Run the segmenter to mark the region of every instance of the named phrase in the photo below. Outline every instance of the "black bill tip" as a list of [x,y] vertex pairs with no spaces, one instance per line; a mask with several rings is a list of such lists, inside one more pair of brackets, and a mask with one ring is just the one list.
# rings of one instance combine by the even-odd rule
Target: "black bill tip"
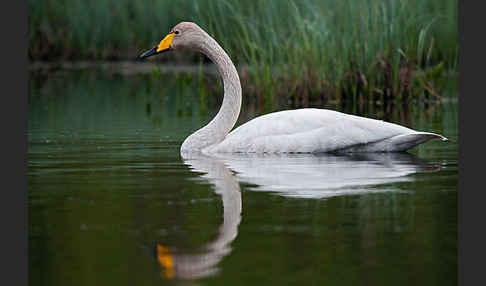
[[143,59],[153,55],[158,54],[157,50],[157,46],[155,46],[155,47],[145,52],[140,55],[139,54],[139,59]]

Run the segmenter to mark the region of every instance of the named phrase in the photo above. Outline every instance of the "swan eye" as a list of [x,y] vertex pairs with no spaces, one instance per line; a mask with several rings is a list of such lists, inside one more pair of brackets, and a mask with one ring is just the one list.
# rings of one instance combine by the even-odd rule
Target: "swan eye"
[[177,30],[173,32],[177,35],[178,33],[179,35],[179,31]]

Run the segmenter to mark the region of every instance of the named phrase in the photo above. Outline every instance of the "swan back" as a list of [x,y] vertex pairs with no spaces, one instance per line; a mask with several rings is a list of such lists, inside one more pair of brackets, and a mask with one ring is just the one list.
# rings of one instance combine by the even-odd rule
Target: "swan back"
[[[354,147],[353,151],[360,151],[357,146],[373,144],[402,135],[418,133],[413,130],[403,126],[379,120],[361,117],[330,110],[310,108],[289,110],[267,114],[256,118],[237,128],[230,133],[223,142],[204,149],[208,153],[226,153],[231,152],[254,153],[309,153],[332,152]],[[380,148],[362,150],[365,151],[396,151],[386,149],[390,146],[386,145],[376,145]]]

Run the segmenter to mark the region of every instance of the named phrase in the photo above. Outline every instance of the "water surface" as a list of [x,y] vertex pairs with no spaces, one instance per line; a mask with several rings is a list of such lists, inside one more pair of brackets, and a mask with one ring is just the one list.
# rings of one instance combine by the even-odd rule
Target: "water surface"
[[[380,107],[363,109],[351,104],[312,103],[317,106],[395,122],[420,130],[441,133],[454,142],[431,141],[405,154],[317,155],[259,156],[229,155],[214,157],[180,158],[179,147],[185,137],[211,119],[216,112],[221,98],[196,79],[185,76],[168,76],[155,81],[151,75],[119,75],[93,71],[61,71],[52,73],[31,72],[29,83],[28,140],[29,285],[159,285],[163,284],[244,285],[456,285],[457,277],[457,103],[412,103],[407,106],[394,106],[391,112],[385,112]],[[246,99],[238,125],[268,111],[294,108],[284,104],[263,108],[254,100]]]

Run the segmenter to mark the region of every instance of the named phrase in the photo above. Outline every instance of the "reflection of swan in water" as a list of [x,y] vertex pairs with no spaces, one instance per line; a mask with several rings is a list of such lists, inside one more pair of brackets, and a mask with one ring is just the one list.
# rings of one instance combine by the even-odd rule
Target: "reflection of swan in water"
[[[241,217],[242,203],[240,189],[238,181],[257,185],[250,190],[275,191],[284,196],[308,198],[324,198],[341,195],[378,191],[370,185],[379,185],[413,180],[409,175],[417,172],[438,170],[437,166],[427,163],[408,153],[370,153],[341,156],[328,154],[313,155],[309,154],[280,155],[234,154],[226,154],[217,158],[194,154],[189,157],[184,158],[184,163],[190,166],[193,171],[203,173],[201,177],[206,179],[214,185],[216,193],[222,196],[224,212],[224,222],[220,227],[218,237],[202,247],[202,253],[194,254],[188,254],[178,253],[176,248],[157,244],[157,258],[162,268],[162,276],[166,278],[185,278],[193,279],[205,277],[217,273],[217,265],[231,250],[229,244],[236,238]],[[232,174],[231,170],[235,171],[236,175]]]
[[380,185],[415,180],[409,175],[418,172],[438,170],[438,166],[424,162],[412,154],[406,153],[362,153],[344,155],[320,154],[316,155],[312,154],[261,155],[255,154],[225,154],[217,157],[235,172],[239,182],[257,185],[248,189],[259,191],[275,191],[284,196],[312,198],[323,198],[347,194],[393,190],[389,187],[374,188],[373,185]]
[[214,187],[216,193],[221,195],[224,209],[223,222],[219,229],[217,238],[201,247],[201,252],[194,254],[186,254],[178,253],[176,248],[158,244],[156,245],[157,257],[159,263],[162,267],[162,276],[165,278],[180,278],[193,279],[205,277],[216,273],[218,269],[216,267],[223,257],[230,253],[231,249],[229,245],[236,237],[241,219],[242,202],[239,185],[235,178],[229,169],[225,167],[223,163],[214,158],[202,157],[189,158],[184,159],[184,163],[190,166],[193,171],[198,172],[205,173],[202,177],[208,180]]

